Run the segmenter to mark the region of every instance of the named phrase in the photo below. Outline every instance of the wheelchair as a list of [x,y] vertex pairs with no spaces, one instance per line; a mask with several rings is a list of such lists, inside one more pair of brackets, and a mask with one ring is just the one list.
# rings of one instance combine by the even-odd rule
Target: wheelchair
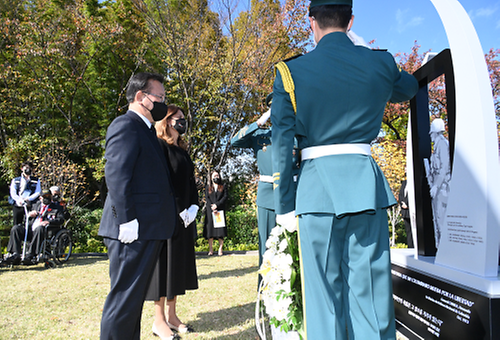
[[45,262],[45,268],[53,268],[57,265],[61,265],[68,261],[71,255],[73,245],[70,231],[63,226],[51,226],[49,225],[45,227],[45,237],[40,248],[40,253],[37,257],[38,263]]
[[[24,238],[22,255],[20,259],[20,263],[14,263],[7,258],[5,259],[0,259],[0,267],[19,265],[35,265],[40,263],[44,263],[46,268],[53,268],[68,261],[72,253],[73,245],[70,231],[66,227],[68,220],[62,225],[48,225],[40,228],[44,228],[43,239],[40,245],[38,254],[30,261],[25,261],[26,249],[29,245],[29,241],[27,241],[27,237],[28,223],[26,218],[25,227],[25,238]],[[26,217],[28,214],[25,206]]]

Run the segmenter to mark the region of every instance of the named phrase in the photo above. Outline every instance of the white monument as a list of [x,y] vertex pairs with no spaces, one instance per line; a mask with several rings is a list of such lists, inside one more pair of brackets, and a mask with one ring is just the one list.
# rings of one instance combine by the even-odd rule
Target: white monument
[[[408,135],[407,163],[410,213],[415,244],[415,249],[392,249],[391,254],[397,328],[419,338],[434,339],[500,339],[500,325],[497,321],[500,316],[499,244],[500,240],[500,171],[495,110],[487,66],[479,40],[471,21],[466,12],[457,0],[431,0],[442,20],[448,37],[450,48],[417,71],[421,89],[412,103],[412,115]],[[439,72],[444,72],[447,84],[448,106],[455,108],[447,113],[451,129],[449,141],[451,166],[451,174],[444,170],[447,186],[435,181],[432,166],[433,161],[428,136],[424,136],[423,131],[429,128],[427,82],[439,76]],[[437,251],[434,256],[434,246],[429,234],[421,231],[431,231],[436,227]],[[422,179],[425,158],[430,158],[428,169],[428,180]],[[435,144],[441,136],[433,135],[431,126],[431,135]],[[454,92],[448,94],[448,80],[452,89],[454,83]],[[427,118],[420,111],[423,107],[426,111]],[[432,205],[433,217],[429,214]]]
[[450,190],[440,244],[436,257],[436,264],[447,266],[485,277],[497,277],[500,234],[500,169],[498,159],[498,146],[494,104],[492,95],[489,75],[481,44],[469,16],[457,0],[431,0],[441,17],[449,40],[455,77],[456,101],[456,133],[452,176],[449,184]]

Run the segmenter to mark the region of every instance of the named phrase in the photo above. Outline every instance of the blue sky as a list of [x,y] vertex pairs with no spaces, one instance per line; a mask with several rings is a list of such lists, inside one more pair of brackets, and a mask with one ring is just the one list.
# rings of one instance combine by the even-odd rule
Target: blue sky
[[[428,51],[439,52],[449,47],[445,31],[437,12],[430,0],[353,0],[353,12],[355,18],[352,30],[367,41],[376,40],[373,46],[385,49],[394,54],[399,52],[410,53],[415,40],[421,46],[420,53]],[[491,48],[500,49],[500,0],[458,0],[471,18],[485,53]]]

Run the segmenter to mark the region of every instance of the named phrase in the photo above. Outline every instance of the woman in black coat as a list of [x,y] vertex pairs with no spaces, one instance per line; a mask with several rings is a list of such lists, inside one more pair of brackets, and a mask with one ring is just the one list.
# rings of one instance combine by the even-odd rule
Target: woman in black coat
[[[223,238],[227,236],[227,227],[225,217],[225,205],[227,198],[227,189],[222,182],[218,172],[214,171],[211,175],[211,180],[206,188],[206,222],[204,228],[204,237],[209,241],[209,256],[213,255],[213,239],[218,237],[219,243],[219,249],[218,254],[219,256],[223,255],[222,249],[223,247]],[[218,222],[214,224],[214,216],[220,218],[222,223],[218,226]]]
[[[166,158],[169,168],[172,185],[175,197],[178,216],[174,233],[172,237],[166,241],[166,245],[159,258],[152,278],[146,299],[155,301],[155,320],[153,326],[153,333],[164,339],[177,339],[178,335],[172,334],[172,329],[182,333],[186,333],[192,331],[191,327],[181,322],[176,313],[176,296],[184,295],[186,290],[193,290],[198,288],[194,244],[196,233],[196,217],[198,210],[198,192],[195,182],[194,165],[187,151],[187,145],[181,136],[186,130],[186,123],[182,110],[174,105],[169,105],[166,117],[155,125],[159,142]],[[165,296],[167,301],[165,306]]]

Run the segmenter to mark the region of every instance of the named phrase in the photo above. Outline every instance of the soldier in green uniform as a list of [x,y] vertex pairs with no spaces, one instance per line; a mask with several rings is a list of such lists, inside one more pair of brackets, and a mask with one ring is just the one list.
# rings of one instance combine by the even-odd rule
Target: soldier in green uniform
[[[375,139],[379,132],[386,103],[406,101],[412,98],[418,90],[417,79],[399,69],[390,53],[354,45],[345,33],[352,27],[352,0],[311,0],[309,18],[317,47],[303,56],[278,64],[273,90],[274,96],[272,105],[274,193],[277,222],[283,225],[298,224],[299,235],[306,338],[310,340],[341,339],[395,339],[395,327],[390,268],[389,236],[386,209],[396,203],[384,175],[371,156],[370,142]],[[295,199],[290,161],[294,135],[297,139],[301,153],[301,171]]]
[[[274,209],[273,181],[272,174],[272,152],[273,148],[271,139],[272,135],[272,127],[264,127],[272,112],[268,110],[255,122],[242,128],[231,140],[231,145],[234,147],[253,149],[257,162],[259,177],[257,196],[256,200],[259,238],[259,267],[262,262],[262,257],[266,249],[265,245],[271,231],[276,226],[276,217]],[[298,163],[293,156],[293,163],[292,170],[295,184],[298,172]],[[266,97],[266,104],[270,107],[272,100],[272,93]],[[297,154],[295,148],[293,153]]]

